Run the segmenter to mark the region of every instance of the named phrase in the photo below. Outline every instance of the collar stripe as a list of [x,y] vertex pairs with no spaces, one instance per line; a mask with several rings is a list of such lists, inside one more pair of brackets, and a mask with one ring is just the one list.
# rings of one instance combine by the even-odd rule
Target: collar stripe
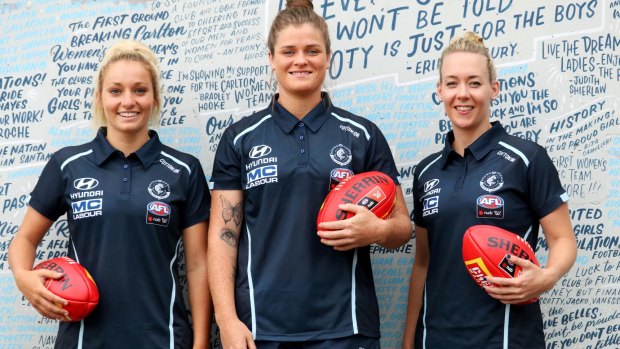
[[258,122],[237,135],[234,139],[233,141],[233,145],[235,145],[239,138],[252,131],[255,129],[262,123],[268,119],[272,117],[272,115],[270,114],[264,117]]
[[90,150],[80,153],[76,154],[70,157],[66,160],[64,161],[60,167],[61,172],[67,164],[68,165],[71,162],[83,156],[89,155],[89,154],[93,153],[93,150],[92,149],[88,149]]
[[499,144],[511,150],[523,160],[527,167],[529,167],[529,161],[525,155],[521,151],[510,145],[502,141],[500,141]]
[[163,151],[161,151],[161,153],[162,155],[167,157],[178,164],[186,168],[189,174],[191,175],[191,170],[189,166],[185,163],[169,154]]
[[422,170],[418,176],[419,179],[425,171],[432,165],[439,160],[442,156],[443,155],[439,155],[438,157],[431,162]]
[[367,140],[370,140],[370,135],[366,128],[364,127],[360,124],[351,120],[340,116],[335,113],[332,112],[331,114],[339,120],[343,122],[345,122],[355,126],[363,131],[365,135]]

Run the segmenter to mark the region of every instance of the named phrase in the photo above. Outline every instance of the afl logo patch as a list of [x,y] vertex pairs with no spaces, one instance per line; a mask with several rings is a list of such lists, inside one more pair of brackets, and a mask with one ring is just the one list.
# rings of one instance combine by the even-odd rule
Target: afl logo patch
[[340,183],[344,179],[354,175],[353,171],[349,169],[343,168],[335,168],[331,170],[330,175],[330,185],[329,190],[333,189],[334,187]]
[[478,197],[477,202],[477,218],[500,218],[500,219],[504,217],[504,201],[501,197],[494,195],[483,195]]
[[482,189],[488,192],[493,192],[499,190],[503,186],[504,182],[501,173],[497,172],[490,172],[483,176],[480,182],[480,185]]
[[74,180],[73,184],[75,189],[82,190],[84,191],[93,189],[97,187],[99,183],[97,179],[91,178],[80,178],[75,180]]
[[167,204],[163,202],[155,201],[157,202],[152,202],[148,204],[148,208],[147,208],[149,212],[154,214],[158,216],[168,216],[170,213],[170,206]]
[[260,146],[255,146],[251,149],[249,153],[249,157],[253,159],[259,158],[267,155],[271,153],[272,150],[270,146],[264,145],[258,145]]
[[344,166],[351,162],[352,158],[352,154],[350,149],[345,146],[341,144],[338,144],[331,149],[330,154],[331,159],[336,163],[342,166]]
[[146,224],[152,224],[164,226],[168,226],[170,218],[171,208],[167,203],[158,201],[148,203],[147,207],[147,211]]
[[167,198],[170,194],[170,185],[162,180],[155,180],[150,183],[147,189],[150,194],[157,199],[161,200]]

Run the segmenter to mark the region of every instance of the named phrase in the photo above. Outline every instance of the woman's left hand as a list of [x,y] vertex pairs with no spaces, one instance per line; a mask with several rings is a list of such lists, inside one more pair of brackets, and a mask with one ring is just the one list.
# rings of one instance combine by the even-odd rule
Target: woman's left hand
[[[533,298],[537,298],[544,292],[553,287],[553,282],[546,274],[546,270],[536,265],[530,261],[514,256],[509,256],[509,260],[516,265],[521,267],[521,275],[514,278],[494,277],[490,276],[486,277],[486,281],[502,287],[484,287],[485,291],[492,297],[500,301],[505,304],[516,304],[523,303]],[[550,286],[548,281],[552,281]]]
[[383,238],[383,234],[385,221],[379,218],[365,207],[353,204],[342,204],[338,207],[344,211],[350,212],[356,214],[352,217],[341,221],[326,222],[320,223],[318,234],[323,244],[330,246],[339,251],[344,251],[359,247],[366,246],[379,241]]

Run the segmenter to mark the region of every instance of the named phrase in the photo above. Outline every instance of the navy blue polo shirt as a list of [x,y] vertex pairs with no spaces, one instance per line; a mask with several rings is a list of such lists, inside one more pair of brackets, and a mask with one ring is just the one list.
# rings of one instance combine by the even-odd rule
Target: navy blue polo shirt
[[462,260],[462,237],[467,228],[478,223],[497,226],[522,236],[535,248],[539,232],[539,220],[559,207],[568,197],[561,185],[557,171],[543,147],[535,143],[508,134],[498,122],[465,150],[463,158],[452,149],[454,135],[450,131],[443,151],[428,156],[417,165],[414,174],[414,220],[416,224],[427,229],[430,254],[430,261],[424,291],[424,298],[416,334],[416,348],[544,348],[544,335],[539,302],[527,305],[505,305],[491,297],[471,279]]
[[327,96],[300,121],[277,103],[230,126],[223,135],[215,156],[212,179],[215,190],[244,190],[244,221],[238,247],[238,260],[235,287],[235,297],[238,317],[250,328],[256,340],[279,341],[299,341],[333,339],[359,334],[374,337],[379,337],[379,316],[368,247],[342,252],[321,243],[317,234],[316,220],[321,204],[331,188],[347,175],[373,170],[382,171],[398,183],[398,174],[386,139],[372,122],[333,106]]
[[31,197],[29,206],[53,221],[66,213],[70,235],[69,256],[81,263],[92,274],[100,293],[100,302],[93,312],[81,322],[61,322],[55,348],[191,348],[193,336],[179,282],[178,265],[183,230],[209,218],[210,196],[202,167],[196,158],[162,144],[154,131],[150,131],[150,140],[137,151],[126,157],[109,144],[102,128],[93,141],[82,145],[67,147],[56,152],[45,167]]

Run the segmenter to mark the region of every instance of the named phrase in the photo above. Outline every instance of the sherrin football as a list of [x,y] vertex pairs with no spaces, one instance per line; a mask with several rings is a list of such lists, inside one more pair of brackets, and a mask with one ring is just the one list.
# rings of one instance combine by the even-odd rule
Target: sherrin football
[[[535,257],[535,253],[527,241],[518,235],[498,227],[487,225],[476,225],[467,229],[463,237],[462,251],[464,263],[471,277],[477,282],[479,286],[497,287],[498,286],[483,279],[488,276],[511,278],[518,277],[521,273],[521,267],[509,261],[506,255],[510,255],[528,260],[537,265],[539,264]],[[538,298],[533,298],[523,304],[535,302]]]
[[68,301],[68,304],[62,307],[68,311],[71,321],[79,321],[85,318],[97,306],[99,299],[99,293],[96,285],[92,277],[84,267],[74,260],[68,257],[59,257],[43,261],[35,266],[33,270],[42,269],[50,270],[64,274],[62,278],[58,279],[46,279],[45,284],[46,288],[56,295]]
[[328,193],[320,209],[317,220],[317,225],[323,222],[327,222],[347,219],[353,217],[354,213],[341,210],[337,207],[341,204],[352,203],[358,205],[365,206],[378,217],[382,219],[388,218],[392,212],[394,206],[396,194],[396,186],[393,180],[387,175],[378,171],[371,171],[350,176],[344,179]]

